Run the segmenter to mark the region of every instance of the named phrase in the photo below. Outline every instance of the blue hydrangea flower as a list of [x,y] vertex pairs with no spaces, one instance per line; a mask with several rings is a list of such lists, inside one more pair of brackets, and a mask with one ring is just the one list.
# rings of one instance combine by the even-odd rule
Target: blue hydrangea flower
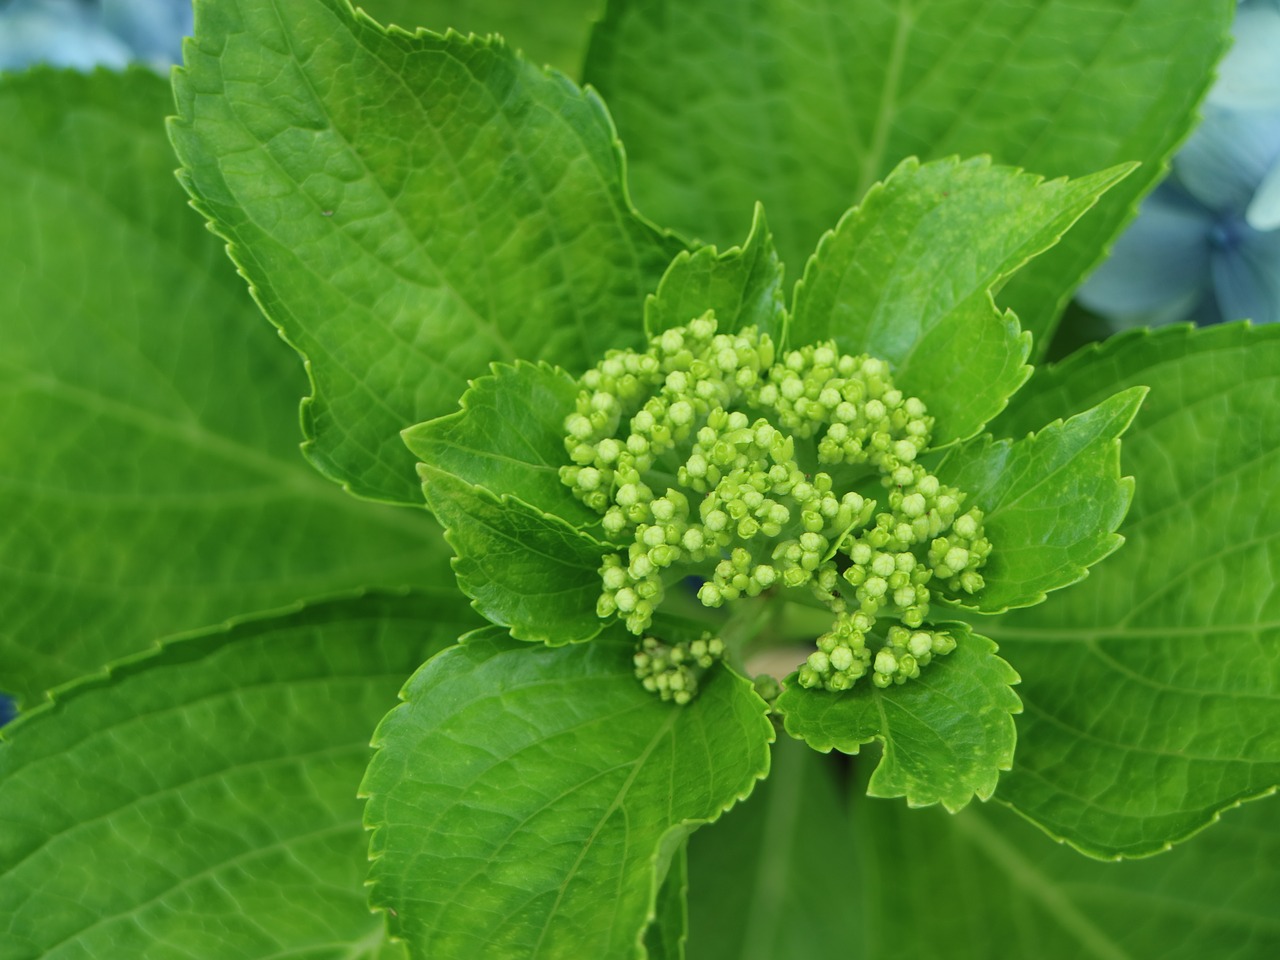
[[1174,158],[1170,175],[1144,202],[1135,221],[1117,242],[1111,255],[1079,290],[1079,301],[1120,327],[1191,319],[1205,324],[1248,317],[1259,322],[1280,322],[1280,0],[1243,0],[1236,15],[1234,46],[1220,67],[1219,78],[1205,102],[1203,122]]
[[22,69],[38,62],[84,70],[98,66],[119,69],[131,62],[141,62],[163,71],[181,59],[181,39],[192,31],[193,19],[191,0],[0,0],[0,70]]

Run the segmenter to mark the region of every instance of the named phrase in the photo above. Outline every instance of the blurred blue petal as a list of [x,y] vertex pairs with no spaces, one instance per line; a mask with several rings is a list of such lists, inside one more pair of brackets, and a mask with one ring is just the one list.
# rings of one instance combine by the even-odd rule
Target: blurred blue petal
[[1209,281],[1209,247],[1207,239],[1215,224],[1213,215],[1175,185],[1163,184],[1143,202],[1137,218],[1116,243],[1110,255],[1090,277],[1079,292],[1078,299],[1087,307],[1101,314],[1121,316],[1180,313],[1167,319],[1180,319],[1200,301],[1202,287]]
[[1246,219],[1249,225],[1260,232],[1280,228],[1280,162],[1277,162],[1263,179],[1253,197],[1246,211]]
[[1238,247],[1215,252],[1211,258],[1215,292],[1222,317],[1227,320],[1251,319],[1259,323],[1280,322],[1280,231],[1259,232],[1243,224]]
[[144,60],[158,65],[167,65],[181,61],[181,39],[193,31],[193,9],[191,0],[102,0],[103,21],[105,26],[130,46],[136,59]]
[[16,707],[12,699],[3,694],[0,694],[0,727],[11,721],[16,715]]
[[0,0],[0,69],[20,69],[39,63],[85,70],[98,66],[121,69],[131,62],[143,62],[163,71],[181,58],[181,38],[191,32],[193,18],[191,0],[13,0],[7,4]]
[[1239,6],[1233,30],[1235,41],[1230,53],[1220,65],[1219,78],[1209,96],[1210,103],[1236,109],[1280,109],[1280,4],[1272,0],[1252,0]]
[[[1174,175],[1192,195],[1210,209],[1218,212],[1244,214],[1259,184],[1280,158],[1280,111],[1246,111],[1228,110],[1210,105],[1206,108],[1204,121],[1179,152],[1173,163]],[[1275,54],[1280,61],[1280,47]]]
[[86,70],[98,65],[122,69],[132,57],[128,45],[103,27],[96,9],[73,0],[17,0],[0,8],[0,69],[21,69],[36,63]]

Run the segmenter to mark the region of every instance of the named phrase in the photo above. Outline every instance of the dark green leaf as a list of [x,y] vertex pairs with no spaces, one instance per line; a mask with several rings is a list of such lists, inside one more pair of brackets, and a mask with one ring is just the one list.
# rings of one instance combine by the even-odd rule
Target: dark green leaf
[[757,207],[749,235],[743,245],[720,253],[713,247],[703,247],[691,252],[681,252],[668,268],[656,292],[645,301],[645,329],[650,337],[672,327],[684,325],[711,309],[715,312],[720,332],[731,332],[753,325],[779,342],[786,338],[786,321],[783,287],[783,265],[778,259],[761,207]]
[[373,830],[372,902],[388,911],[391,930],[408,942],[412,956],[434,960],[550,957],[631,958],[637,956],[660,881],[687,833],[744,798],[767,771],[772,728],[749,682],[720,666],[688,707],[674,707],[643,691],[633,675],[630,638],[559,648],[520,645],[490,627],[426,665],[402,694],[407,702],[387,716],[375,737],[378,750],[362,788],[369,796],[366,819]]
[[411,456],[397,434],[406,427],[454,411],[469,378],[485,373],[491,360],[549,359],[571,370],[584,368],[608,347],[640,343],[642,303],[680,245],[633,214],[624,190],[621,151],[601,101],[563,78],[522,61],[500,41],[384,30],[351,12],[345,0],[201,0],[184,68],[174,75],[179,114],[170,130],[183,166],[182,180],[230,250],[268,316],[308,361],[314,395],[303,405],[307,454],[322,471],[367,497],[418,503]]
[[595,612],[601,589],[599,570],[605,547],[558,517],[550,516],[520,501],[495,495],[424,465],[419,466],[429,506],[446,527],[446,538],[458,554],[453,564],[461,589],[474,601],[472,606],[490,621],[509,628],[514,638],[557,644],[589,640],[598,635],[606,623]]
[[172,100],[166,83],[148,71],[88,76],[41,71],[5,77],[0,85],[0,258],[7,281],[0,284],[0,515],[4,562],[0,571],[0,686],[34,704],[45,690],[143,648],[155,638],[360,584],[391,586],[448,582],[447,550],[426,511],[392,510],[355,501],[318,476],[298,454],[295,403],[306,382],[297,358],[277,339],[172,179],[173,157],[162,126]]
[[995,161],[1053,177],[1081,176],[1131,160],[1144,164],[1054,249],[1014,277],[1001,298],[1044,347],[1066,298],[1162,171],[1162,162],[1187,134],[1225,42],[1235,5],[1231,0],[877,0],[614,0],[593,36],[584,76],[609,102],[627,149],[630,178],[639,207],[662,222],[714,243],[731,243],[744,234],[753,203],[765,202],[783,261],[795,268],[842,213],[908,155],[928,160],[990,153]]
[[1116,532],[1132,499],[1133,480],[1120,477],[1120,436],[1131,423],[1147,392],[1144,387],[1134,387],[1109,397],[1091,409],[1065,421],[1058,420],[1020,441],[979,439],[954,452],[938,469],[939,477],[969,494],[966,503],[982,507],[985,533],[995,547],[982,573],[987,585],[971,605],[984,612],[1001,612],[1008,608],[1033,605],[1043,600],[1047,592],[1075,583],[1087,575],[1088,568],[1117,549],[1123,540]]
[[0,750],[0,957],[10,960],[33,958],[259,958],[292,956],[331,960],[373,960],[386,943],[382,920],[370,915],[362,882],[368,865],[356,789],[369,758],[368,737],[406,675],[474,621],[452,596],[360,596],[314,604],[274,618],[246,620],[224,629],[178,640],[55,692],[54,700],[4,729]]
[[579,388],[576,382],[560,369],[518,362],[514,367],[496,364],[492,375],[475,380],[461,400],[461,411],[405,430],[402,437],[410,450],[432,468],[490,492],[515,497],[544,513],[562,518],[580,527],[599,525],[600,515],[583,505],[560,480],[559,467],[570,462],[564,446],[566,416],[574,411]]
[[790,334],[797,344],[834,339],[845,353],[867,353],[892,362],[898,388],[925,401],[936,420],[935,439],[939,444],[971,436],[1000,411],[1029,374],[1030,335],[1022,332],[1015,315],[997,310],[991,292],[1029,259],[1050,246],[1126,171],[1120,168],[1076,180],[1051,182],[977,158],[962,163],[954,159],[923,165],[907,160],[880,184],[823,239],[797,287]]
[[[800,748],[805,756],[790,759],[782,741],[774,749],[774,770],[747,802],[690,839],[690,955],[698,960],[918,960],[935,957],[951,960],[1147,960],[1267,960],[1280,950],[1280,923],[1275,922],[1275,869],[1280,847],[1275,800],[1253,804],[1173,852],[1148,860],[1101,864],[1053,842],[1017,816],[995,804],[973,804],[953,816],[940,810],[909,810],[900,803],[854,795],[849,806],[833,779],[829,759]],[[867,764],[855,759],[855,788]]]
[[688,884],[687,845],[683,841],[672,859],[666,876],[658,890],[654,908],[654,917],[644,934],[644,943],[649,960],[684,960],[687,931],[687,904]]
[[1268,960],[1280,947],[1280,927],[1275,914],[1275,862],[1280,853],[1275,800],[1256,805],[1172,853],[1137,862],[1100,863],[1054,843],[999,805],[973,805],[953,816],[932,810],[910,811],[885,801],[854,799],[852,827],[867,883],[865,953],[852,953],[870,960],[914,960],[939,956],[951,960],[1147,960]]
[[962,624],[943,624],[957,640],[956,650],[926,667],[917,679],[882,690],[865,680],[850,693],[832,693],[789,684],[776,703],[788,733],[824,753],[834,749],[856,755],[862,745],[876,739],[884,743],[884,756],[869,780],[869,794],[880,797],[905,797],[911,807],[940,803],[952,812],[966,805],[975,796],[984,800],[993,795],[999,772],[1011,769],[1016,736],[1012,715],[1022,711],[1018,697],[1009,686],[1020,681],[1016,672],[996,654],[996,645]]
[[1151,392],[1122,443],[1122,467],[1137,478],[1133,504],[1121,531],[1128,542],[1081,583],[1034,608],[1010,614],[989,628],[1026,681],[1021,691],[1026,704],[1017,768],[1002,781],[999,796],[1054,835],[1098,856],[1146,855],[1193,834],[1238,802],[1270,792],[1280,783],[1280,561],[1280,328],[1236,325],[1195,331],[1184,327],[1121,337],[1036,375],[1016,410],[1011,409],[998,427],[1017,432],[1052,410],[1080,409],[1128,385],[1148,384]]
[[834,757],[820,755],[785,736],[774,746],[771,776],[757,787],[749,800],[689,839],[689,955],[692,960],[849,960],[865,956],[859,949],[867,921],[863,909],[866,893],[858,854],[865,841],[849,830],[846,791],[837,780]]

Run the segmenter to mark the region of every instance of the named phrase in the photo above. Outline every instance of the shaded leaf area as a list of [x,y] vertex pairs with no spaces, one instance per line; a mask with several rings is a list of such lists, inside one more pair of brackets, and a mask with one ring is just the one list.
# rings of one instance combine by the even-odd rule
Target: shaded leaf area
[[606,623],[595,611],[601,588],[599,570],[606,547],[557,517],[548,515],[516,499],[497,495],[422,464],[421,468],[428,504],[446,528],[446,537],[458,556],[453,562],[459,587],[472,599],[474,608],[490,621],[509,628],[514,638],[556,645],[589,640],[600,634]]
[[363,585],[439,584],[447,576],[447,549],[426,511],[396,511],[357,502],[317,475],[298,454],[295,402],[306,381],[295,356],[276,340],[227,262],[220,245],[187,209],[183,192],[172,180],[173,156],[162,125],[172,100],[166,83],[148,71],[86,76],[41,70],[5,77],[0,86],[0,190],[7,199],[0,221],[0,256],[7,280],[0,288],[0,491],[5,500],[0,546],[0,687],[33,703],[48,689],[148,645],[153,639],[310,596]]
[[1034,4],[997,0],[615,0],[593,34],[584,77],[606,97],[628,149],[630,179],[641,210],[696,237],[723,244],[744,235],[753,202],[762,199],[770,213],[783,261],[796,267],[839,216],[907,155],[927,160],[980,154],[1051,177],[1079,176],[1136,159],[1144,165],[1108,196],[1062,244],[1012,280],[1000,298],[1045,345],[1067,296],[1161,172],[1163,161],[1191,127],[1193,107],[1207,88],[1236,5],[1228,0],[1053,0]]
[[852,825],[867,881],[868,959],[909,960],[924,956],[944,956],[951,960],[1020,960],[1024,958],[1122,960],[1149,958],[1265,960],[1280,946],[1280,926],[1275,917],[1275,857],[1280,854],[1275,801],[1259,804],[1172,852],[1150,860],[1114,863],[1097,862],[1050,840],[1015,815],[996,805],[972,806],[952,817],[934,810],[910,811],[884,801],[855,798]]
[[781,741],[775,749],[774,771],[745,804],[690,839],[690,956],[706,960],[809,960],[834,956],[851,960],[913,960],[939,956],[951,960],[1141,960],[1145,958],[1267,960],[1280,948],[1280,925],[1274,917],[1275,861],[1280,852],[1274,799],[1253,804],[1168,854],[1146,860],[1101,864],[1053,842],[1010,811],[995,804],[971,805],[953,816],[940,810],[908,810],[901,803],[863,797],[855,782],[851,791],[838,779],[829,759],[802,749],[791,758]]
[[687,935],[687,914],[688,878],[687,847],[682,841],[679,851],[673,856],[667,875],[658,891],[654,909],[654,916],[644,935],[644,947],[647,952],[647,960],[684,960]]
[[1273,790],[1280,781],[1280,597],[1275,584],[1280,562],[1280,329],[1236,325],[1204,329],[1174,328],[1116,338],[1036,374],[1020,403],[995,426],[1015,434],[1054,410],[1081,409],[1128,385],[1149,384],[1151,392],[1122,443],[1122,468],[1137,479],[1133,504],[1121,531],[1128,542],[1081,583],[1035,607],[984,625],[1024,678],[1018,766],[1001,784],[999,796],[1054,835],[1099,856],[1143,855],[1189,836],[1236,803]]
[[961,162],[954,159],[921,165],[915,160],[904,161],[822,240],[796,289],[791,335],[798,344],[833,338],[845,353],[867,353],[893,363],[896,383],[905,393],[924,399],[936,420],[935,441],[939,444],[971,436],[1000,411],[1031,372],[1026,364],[1032,337],[1021,330],[1016,315],[996,309],[991,292],[1032,257],[1048,248],[1127,171],[1122,167],[1073,181],[1049,181],[978,158]]
[[475,379],[461,399],[459,412],[408,428],[402,434],[405,444],[426,466],[463,482],[518,499],[540,511],[561,518],[578,527],[592,527],[598,535],[600,515],[583,504],[560,479],[560,467],[571,462],[565,447],[565,418],[574,411],[580,388],[575,380],[559,368],[518,362],[515,366],[495,365],[491,375]]
[[982,572],[986,585],[971,601],[966,597],[961,604],[987,612],[1001,612],[1009,607],[1033,605],[1043,600],[1046,593],[1083,579],[1089,567],[1117,549],[1123,540],[1116,532],[1132,499],[1133,480],[1120,477],[1120,435],[1129,426],[1147,391],[1137,386],[1111,396],[1094,407],[1063,422],[1059,420],[1019,441],[992,440],[988,435],[955,451],[938,469],[939,477],[967,494],[966,504],[979,506],[984,511],[984,533],[995,546]]
[[721,252],[710,246],[680,253],[670,264],[656,292],[648,297],[645,304],[645,331],[650,337],[673,327],[685,325],[709,310],[714,311],[719,333],[730,333],[752,325],[771,336],[777,345],[785,342],[787,321],[783,283],[784,266],[779,259],[761,207],[757,206],[749,234],[742,244]]
[[307,454],[324,473],[367,497],[407,503],[421,502],[399,430],[454,410],[469,377],[483,374],[492,360],[550,359],[573,371],[585,367],[607,348],[640,342],[642,301],[680,245],[634,215],[624,191],[621,152],[600,99],[520,59],[500,41],[385,30],[351,12],[344,0],[203,0],[197,3],[195,40],[187,44],[185,68],[174,75],[179,114],[170,130],[184,169],[180,177],[247,277],[263,310],[307,360],[314,392],[302,409]]
[[847,822],[847,787],[839,775],[842,764],[784,736],[774,747],[772,772],[747,801],[713,825],[694,834],[689,841],[689,957],[693,960],[811,960],[862,957],[865,893],[857,841]]
[[824,753],[833,749],[857,755],[862,745],[877,739],[884,744],[883,757],[868,781],[871,796],[905,798],[911,807],[940,803],[952,811],[963,808],[975,796],[985,800],[993,794],[1000,772],[1009,770],[1013,760],[1016,733],[1012,716],[1021,710],[1018,696],[1010,689],[1020,678],[996,653],[995,644],[961,624],[940,624],[957,640],[956,650],[923,668],[918,678],[881,690],[864,677],[851,692],[835,693],[789,684],[777,701],[787,733]]
[[129,957],[307,958],[318,960],[360,960],[388,956],[382,920],[369,914],[363,884],[367,863],[356,788],[369,758],[369,734],[409,673],[474,623],[464,605],[444,595],[369,595],[316,603],[277,617],[241,621],[228,628],[172,641],[159,650],[115,664],[108,673],[57,690],[54,700],[4,729],[0,749],[0,803],[6,828],[0,833],[0,957],[11,960]]
[[463,33],[498,33],[533,62],[550,64],[576,79],[580,74],[592,23],[603,12],[604,0],[541,0],[536,4],[507,0],[360,0],[355,4],[384,24],[395,24],[408,29],[423,26],[441,33],[448,27]]
[[645,692],[633,676],[631,637],[562,648],[528,647],[488,627],[425,666],[403,691],[406,702],[387,716],[374,739],[378,749],[362,788],[369,798],[365,820],[372,829],[372,902],[387,911],[391,931],[407,941],[412,956],[426,958],[635,957],[655,908],[656,894],[689,831],[735,804],[768,770],[772,727],[749,682],[719,666],[690,706],[674,707]]

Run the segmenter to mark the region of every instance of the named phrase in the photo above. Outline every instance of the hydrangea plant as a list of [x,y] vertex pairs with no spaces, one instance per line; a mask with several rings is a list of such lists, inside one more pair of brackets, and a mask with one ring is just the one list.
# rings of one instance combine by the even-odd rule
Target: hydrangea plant
[[[1272,800],[1279,777],[1274,554],[1280,533],[1280,329],[1237,324],[1127,334],[1050,365],[1039,363],[1065,303],[1193,122],[1233,14],[1227,0],[992,2],[610,2],[581,59],[584,87],[491,36],[388,27],[339,0],[202,0],[172,90],[150,70],[75,75],[42,69],[0,77],[0,184],[12,202],[0,239],[13,282],[0,286],[0,479],[7,498],[0,682],[22,707],[0,740],[0,956],[423,958],[1270,956],[1275,950]],[[558,58],[586,21],[565,2],[511,23],[514,44]],[[422,6],[386,3],[380,20],[415,23]]]

